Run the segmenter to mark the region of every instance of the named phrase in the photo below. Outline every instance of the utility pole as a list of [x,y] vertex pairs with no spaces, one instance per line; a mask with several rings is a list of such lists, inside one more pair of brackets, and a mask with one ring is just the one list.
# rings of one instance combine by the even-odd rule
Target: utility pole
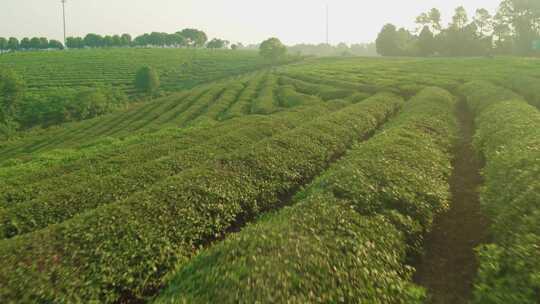
[[66,0],[61,0],[63,12],[63,29],[64,47],[68,48],[67,47],[66,42],[66,23],[65,10],[65,6]]
[[329,7],[327,3],[326,8],[326,44],[329,45]]

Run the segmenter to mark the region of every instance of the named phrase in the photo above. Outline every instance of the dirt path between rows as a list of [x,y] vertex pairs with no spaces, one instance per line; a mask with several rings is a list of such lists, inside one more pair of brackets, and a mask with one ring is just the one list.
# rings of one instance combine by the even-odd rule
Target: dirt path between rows
[[457,107],[456,114],[459,120],[460,128],[460,138],[455,149],[454,169],[450,181],[450,185],[452,196],[450,210],[435,219],[433,230],[425,237],[425,253],[416,266],[415,282],[427,288],[429,296],[428,304],[465,304],[470,300],[473,281],[476,274],[477,264],[474,254],[474,248],[478,245],[487,241],[487,234],[488,222],[481,212],[478,193],[482,180],[480,175],[481,163],[472,148],[472,138],[474,134],[474,120],[465,102],[461,101]]

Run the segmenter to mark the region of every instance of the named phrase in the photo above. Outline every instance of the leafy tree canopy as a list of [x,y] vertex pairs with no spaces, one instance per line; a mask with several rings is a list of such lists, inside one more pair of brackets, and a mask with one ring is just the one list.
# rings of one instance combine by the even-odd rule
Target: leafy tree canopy
[[276,61],[284,57],[285,57],[287,50],[286,46],[277,38],[270,38],[266,40],[260,45],[259,52],[260,50],[260,55],[265,58],[274,61]]

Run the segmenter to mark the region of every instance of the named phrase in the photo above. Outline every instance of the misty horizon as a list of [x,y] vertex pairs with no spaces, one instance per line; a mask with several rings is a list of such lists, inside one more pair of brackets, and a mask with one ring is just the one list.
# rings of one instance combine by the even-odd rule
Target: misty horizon
[[[73,0],[67,0],[66,6],[67,36],[83,36],[90,32],[102,35],[128,33],[134,36],[149,32],[174,32],[188,27],[198,28],[208,33],[209,37],[218,37],[234,42],[241,42],[247,44],[256,44],[269,37],[278,37],[287,45],[307,43],[317,44],[326,42],[326,4],[329,8],[329,42],[334,45],[343,42],[348,44],[373,42],[382,26],[387,23],[394,23],[409,29],[416,28],[415,17],[433,7],[439,8],[443,15],[444,24],[448,23],[456,6],[464,5],[471,16],[477,8],[486,8],[491,12],[496,11],[499,0],[451,1],[414,1],[417,3],[398,4],[385,0],[367,5],[348,1],[297,1],[291,4],[281,0],[270,3],[258,3],[242,0],[214,3],[208,0],[175,2],[171,0],[160,0],[150,3],[140,0],[131,1],[121,0],[112,3],[102,0],[97,0],[90,3]],[[62,8],[60,0],[4,0],[0,7],[0,15],[4,24],[0,31],[0,37],[27,37],[42,36],[63,41],[62,18]]]

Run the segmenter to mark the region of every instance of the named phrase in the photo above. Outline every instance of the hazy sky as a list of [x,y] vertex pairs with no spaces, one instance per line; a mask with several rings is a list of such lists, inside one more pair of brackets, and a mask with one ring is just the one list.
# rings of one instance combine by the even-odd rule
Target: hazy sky
[[[345,42],[349,43],[373,41],[383,24],[388,22],[414,29],[414,20],[417,15],[434,7],[441,9],[446,24],[456,6],[464,5],[471,15],[480,6],[494,12],[501,0],[379,0],[373,1],[351,0],[68,0],[66,5],[68,28],[68,35],[83,35],[90,32],[101,34],[129,33],[135,35],[150,31],[175,32],[186,27],[199,28],[207,32],[210,37],[220,37],[234,42],[255,43],[271,36],[278,37],[288,44],[304,42],[309,43],[325,42],[325,7],[327,3],[330,8],[330,43]],[[0,0],[0,36],[44,36],[58,39],[62,38],[61,7],[60,0]]]

